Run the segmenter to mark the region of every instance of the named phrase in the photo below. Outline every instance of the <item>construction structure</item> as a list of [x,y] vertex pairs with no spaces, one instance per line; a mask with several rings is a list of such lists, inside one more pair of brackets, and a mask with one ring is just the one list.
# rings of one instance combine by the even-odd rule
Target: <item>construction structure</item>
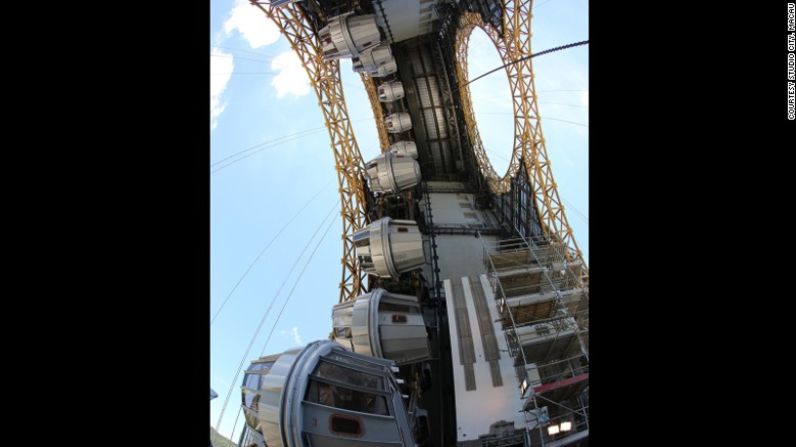
[[[343,221],[342,271],[339,302],[331,312],[332,341],[315,342],[303,348],[254,360],[244,379],[242,401],[247,423],[239,445],[341,446],[346,445],[524,446],[588,445],[589,421],[588,270],[564,212],[545,148],[531,62],[531,0],[295,0],[252,3],[277,25],[303,63],[322,110],[335,160]],[[514,145],[508,171],[501,176],[492,167],[480,138],[468,86],[467,51],[469,35],[477,27],[490,37],[506,65],[514,111]],[[366,89],[376,121],[382,154],[372,160],[363,160],[350,122],[339,71],[341,58],[350,58]]]

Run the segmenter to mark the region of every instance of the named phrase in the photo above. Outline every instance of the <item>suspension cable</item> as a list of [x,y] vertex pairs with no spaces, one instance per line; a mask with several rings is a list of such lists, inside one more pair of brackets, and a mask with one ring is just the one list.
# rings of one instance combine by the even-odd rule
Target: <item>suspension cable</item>
[[[211,171],[211,175],[227,167],[265,150],[272,148],[282,143],[290,142],[301,138],[307,136],[323,132],[325,126],[313,129],[307,130],[291,135],[289,137],[280,137],[279,139],[273,140],[258,144],[238,153],[226,157],[225,159],[229,159],[242,153],[259,147],[259,149],[253,151],[227,163]],[[222,162],[220,161],[215,164]]]
[[243,355],[234,377],[229,388],[216,425],[216,431],[218,431],[225,411],[241,371],[252,347],[274,303],[281,292],[282,289],[298,263],[323,225],[338,205],[336,202],[326,216],[321,222],[313,234],[309,239],[299,255],[294,262],[284,280],[277,291],[259,322],[257,327]]
[[[266,348],[287,304],[295,291],[296,287],[319,247],[322,242],[325,238],[335,220],[332,219],[313,250],[295,281],[288,296],[274,322],[263,347],[260,356],[263,356]],[[233,439],[235,430],[239,417],[242,412],[242,408],[239,408],[229,439]]]
[[311,203],[324,191],[327,189],[334,179],[334,178],[328,182],[297,211],[284,225],[258,254],[235,284],[228,294],[219,308],[212,317],[210,322],[211,326],[238,287],[249,273],[257,262],[276,240],[280,235],[301,213]]
[[[302,130],[292,134],[282,136],[263,142],[254,145],[225,157],[215,162],[211,163],[211,167],[215,166],[235,157],[241,155],[242,156],[211,171],[211,174],[220,171],[226,167],[236,163],[255,154],[282,143],[290,142],[303,137],[319,133],[326,129],[326,126],[320,126],[320,127]],[[374,118],[370,117],[356,120],[350,120],[350,122],[359,122],[367,120],[371,120]],[[250,151],[254,151],[244,155],[242,154]]]
[[557,51],[582,45],[588,44],[590,42],[587,40],[556,47],[536,53],[529,55],[507,63],[481,75],[475,78],[460,86],[459,88],[466,86],[473,82],[482,78],[501,69],[525,60],[538,56]]
[[243,410],[239,406],[238,412],[235,419],[232,429],[231,433],[230,431],[230,436],[229,438],[230,440],[234,438],[234,431],[236,427],[240,416]]
[[[589,127],[589,125],[587,124],[556,118],[546,116],[542,119],[562,122],[580,126],[583,127]],[[514,115],[514,112],[481,112],[476,114],[495,115]]]
[[293,286],[281,308],[264,344],[260,355],[263,356],[276,326],[279,321],[286,306],[290,300],[301,278],[320,245],[325,238],[335,220],[332,219],[310,255],[302,270],[296,279]]

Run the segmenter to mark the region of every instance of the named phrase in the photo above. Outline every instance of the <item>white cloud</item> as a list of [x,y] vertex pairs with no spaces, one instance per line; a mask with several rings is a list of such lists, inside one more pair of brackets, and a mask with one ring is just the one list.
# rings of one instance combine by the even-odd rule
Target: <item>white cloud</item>
[[291,50],[287,50],[274,58],[271,64],[271,69],[278,71],[278,74],[272,79],[271,84],[277,89],[277,98],[281,98],[289,93],[297,96],[304,96],[310,92],[309,80],[300,60],[296,54]]
[[[223,23],[223,32],[219,33],[216,40],[220,45],[229,38],[234,31],[238,32],[251,48],[257,48],[273,44],[278,40],[281,34],[277,26],[261,11],[246,0],[236,0],[227,20]],[[289,50],[280,54],[272,60],[271,69],[278,71],[271,82],[277,91],[277,98],[282,98],[289,94],[296,96],[303,96],[311,92],[307,76],[299,59],[292,51]],[[217,88],[214,79],[211,83],[211,128],[215,128],[219,116],[224,111],[225,105],[220,103],[218,97],[225,87],[230,75],[219,76]],[[225,67],[213,68],[214,72],[231,72],[234,67],[231,60],[222,62],[230,64]],[[216,95],[216,88],[220,92]]]
[[[280,35],[280,31],[272,21],[266,17],[264,13],[245,0],[236,0],[227,20],[223,23],[223,30],[216,33],[213,39],[218,45],[222,45],[234,31],[238,32],[251,48],[257,48],[272,44],[277,41]],[[217,126],[220,115],[224,112],[226,104],[222,104],[220,98],[230,80],[234,65],[234,58],[232,54],[224,53],[216,46],[211,53],[211,130]]]
[[211,52],[211,96],[210,100],[211,120],[211,130],[217,126],[219,117],[227,105],[221,103],[221,97],[227,86],[234,68],[234,57],[230,54],[225,53],[217,48],[213,48]]
[[243,0],[237,0],[228,18],[224,24],[224,28],[225,34],[229,34],[236,29],[252,48],[257,48],[269,45],[277,41],[280,35],[280,32],[276,25],[258,8],[252,5],[249,1]]
[[303,345],[304,344],[302,340],[298,331],[298,329],[295,325],[292,329],[292,333],[294,342],[299,345]]
[[304,344],[300,335],[299,330],[297,326],[293,326],[290,330],[281,329],[279,332],[280,336],[287,337],[292,337],[293,341],[296,345],[302,345]]
[[581,102],[584,106],[588,107],[589,95],[589,91],[587,90],[589,89],[585,90],[581,96]]

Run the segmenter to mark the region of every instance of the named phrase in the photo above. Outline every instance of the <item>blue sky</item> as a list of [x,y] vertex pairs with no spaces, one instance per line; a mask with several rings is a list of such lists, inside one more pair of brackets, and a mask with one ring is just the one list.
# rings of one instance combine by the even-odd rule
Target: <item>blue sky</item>
[[[268,354],[329,336],[331,308],[338,301],[342,242],[334,161],[317,101],[304,72],[285,41],[266,17],[246,0],[212,0],[211,5],[211,288],[211,315],[217,315],[211,326],[211,386],[220,396],[211,402],[211,423],[214,427],[231,384],[234,392],[221,423],[220,432],[229,437],[240,405],[238,387],[242,376],[232,381],[243,357],[244,365],[260,355],[271,328],[273,333],[264,352]],[[533,59],[544,134],[556,181],[578,242],[588,257],[588,128],[559,120],[588,125],[588,45]],[[494,166],[502,174],[510,157],[513,135],[510,94],[503,70],[470,84],[480,131]],[[534,13],[534,52],[588,38],[586,0],[542,0]],[[342,74],[349,111],[363,158],[370,159],[380,151],[373,116],[362,85],[347,59],[342,62]],[[502,64],[490,40],[477,29],[471,38],[469,64],[471,78]],[[243,356],[259,322],[274,299],[273,304],[249,353]],[[230,296],[233,288],[258,254],[273,240],[272,244]],[[239,419],[232,439],[236,441],[244,421]],[[274,240],[275,236],[303,206],[303,210]],[[307,258],[318,247],[310,263]],[[301,281],[295,282],[303,267]],[[308,246],[308,238],[318,232]],[[284,304],[292,288],[290,301]],[[221,312],[217,311],[229,296]]]

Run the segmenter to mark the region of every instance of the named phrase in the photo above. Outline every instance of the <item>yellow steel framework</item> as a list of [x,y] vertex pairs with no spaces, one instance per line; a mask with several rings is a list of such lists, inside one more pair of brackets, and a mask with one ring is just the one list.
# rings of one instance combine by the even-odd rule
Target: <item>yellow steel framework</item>
[[378,98],[377,88],[374,79],[361,72],[360,76],[365,87],[373,112],[377,128],[381,152],[386,152],[390,144],[384,118],[382,106]]
[[[479,167],[487,179],[493,192],[497,194],[507,192],[512,177],[517,173],[521,158],[524,162],[544,233],[555,243],[564,246],[567,259],[583,259],[566,217],[552,172],[543,137],[531,62],[530,58],[507,65],[506,70],[512,95],[515,119],[515,141],[508,170],[502,178],[498,176],[488,159],[478,132],[467,81],[467,46],[472,29],[479,27],[490,37],[505,64],[531,55],[531,25],[533,0],[505,0],[502,33],[482,21],[479,14],[470,12],[462,14],[456,38],[457,74],[460,84],[459,89],[468,131]],[[364,164],[353,131],[345,102],[338,61],[323,61],[322,47],[306,16],[296,4],[287,4],[277,8],[256,3],[266,16],[276,24],[300,59],[315,91],[329,134],[337,171],[343,226],[342,279],[340,285],[340,302],[356,299],[363,291],[365,274],[361,271],[351,235],[367,223],[364,193]],[[376,120],[381,150],[385,151],[389,145],[381,104],[378,99],[374,80],[366,75],[361,75]],[[583,268],[585,281],[588,276],[587,269]]]
[[[455,52],[457,60],[456,69],[457,78],[461,84],[459,90],[468,135],[473,147],[475,158],[482,173],[489,183],[492,192],[499,194],[509,191],[511,178],[515,175],[519,167],[519,152],[516,144],[506,173],[501,179],[494,169],[483,146],[476,122],[469,87],[465,85],[468,79],[467,64],[469,38],[473,29],[478,26],[488,34],[504,62],[508,60],[507,50],[503,40],[498,31],[491,26],[486,26],[482,21],[480,14],[473,12],[466,12],[460,17],[459,28],[456,35]],[[516,100],[515,102],[515,116],[516,114]]]
[[360,268],[352,238],[353,233],[367,225],[367,217],[365,212],[364,181],[364,164],[353,132],[344,96],[343,87],[340,76],[339,61],[324,61],[322,57],[322,46],[311,26],[308,19],[296,4],[288,4],[278,7],[254,3],[280,30],[302,62],[318,100],[330,138],[331,147],[334,154],[341,204],[343,254],[341,262],[343,267],[339,301],[342,302],[354,299],[363,292],[363,281],[366,275]]
[[[506,0],[504,4],[503,33],[483,22],[479,14],[472,12],[465,13],[460,17],[459,28],[456,33],[455,52],[457,56],[457,75],[460,83],[459,88],[464,115],[479,167],[496,194],[507,192],[510,180],[518,171],[520,159],[524,162],[544,233],[555,244],[559,244],[566,249],[564,254],[569,261],[577,259],[584,263],[583,280],[587,282],[588,274],[584,260],[567,219],[554,179],[543,136],[531,60],[531,25],[533,0]],[[510,164],[506,174],[500,179],[489,161],[478,133],[468,85],[467,66],[467,48],[471,32],[476,27],[482,29],[491,39],[504,62],[512,96],[515,120],[514,132],[515,138]]]

